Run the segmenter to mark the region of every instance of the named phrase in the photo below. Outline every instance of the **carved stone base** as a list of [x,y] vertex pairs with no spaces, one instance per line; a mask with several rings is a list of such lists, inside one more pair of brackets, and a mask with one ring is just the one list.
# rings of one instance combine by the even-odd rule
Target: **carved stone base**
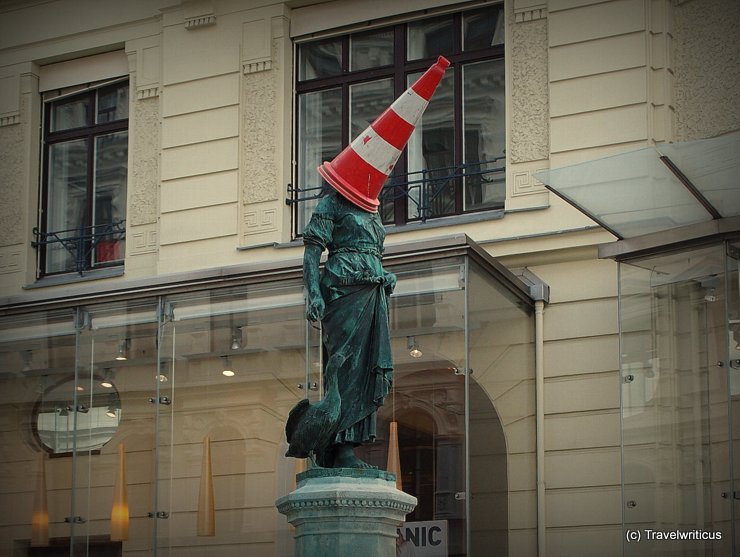
[[397,527],[405,520],[405,516],[415,508],[417,502],[416,498],[396,489],[394,474],[374,469],[331,469],[317,468],[300,473],[297,477],[297,489],[276,501],[277,510],[286,516],[289,522],[295,526],[296,557],[336,556],[369,557],[396,557],[395,542]]

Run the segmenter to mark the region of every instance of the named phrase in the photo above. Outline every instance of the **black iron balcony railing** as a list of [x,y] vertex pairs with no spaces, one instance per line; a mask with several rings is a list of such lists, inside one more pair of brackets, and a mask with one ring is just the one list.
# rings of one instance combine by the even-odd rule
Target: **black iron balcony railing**
[[81,275],[96,265],[103,265],[123,260],[122,245],[121,241],[125,239],[125,219],[114,222],[58,231],[41,232],[37,227],[33,229],[35,240],[31,242],[34,248],[40,247],[46,251],[49,247],[65,249],[72,256],[73,265],[72,269],[67,268],[62,270],[67,271],[73,270]]
[[[505,174],[505,155],[492,159],[454,166],[440,167],[391,176],[381,194],[381,202],[394,202],[398,199],[407,198],[410,207],[415,209],[409,213],[418,215],[417,219],[423,222],[439,214],[438,207],[451,190],[464,180],[470,185],[480,186],[497,182],[503,182]],[[288,205],[296,205],[323,197],[325,186],[309,186],[305,187],[288,185],[289,197],[285,199]]]

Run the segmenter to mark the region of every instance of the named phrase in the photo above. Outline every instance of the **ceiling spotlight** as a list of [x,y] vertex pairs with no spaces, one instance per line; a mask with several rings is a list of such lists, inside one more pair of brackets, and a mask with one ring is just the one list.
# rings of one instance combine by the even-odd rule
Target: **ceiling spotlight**
[[118,412],[120,408],[120,404],[113,393],[108,395],[108,402],[109,402],[107,410],[105,414],[111,418],[118,418]]
[[409,336],[407,339],[407,347],[409,350],[409,355],[414,358],[421,358],[423,354],[418,344],[413,336]]
[[231,342],[231,347],[230,345],[231,350],[238,350],[242,348],[242,327],[234,327],[232,331]]
[[101,379],[100,385],[105,388],[113,388],[113,371],[109,368],[104,368],[104,375],[102,381]]
[[109,406],[106,412],[106,416],[110,417],[111,418],[116,418],[117,416],[117,409],[114,405],[110,405],[112,406]]
[[122,339],[119,343],[117,355],[114,358],[119,361],[124,361],[128,360],[128,353],[130,345],[130,339]]
[[235,372],[232,365],[229,357],[227,356],[221,356],[224,361],[224,366],[222,372],[223,375],[227,377],[231,377],[235,376]]

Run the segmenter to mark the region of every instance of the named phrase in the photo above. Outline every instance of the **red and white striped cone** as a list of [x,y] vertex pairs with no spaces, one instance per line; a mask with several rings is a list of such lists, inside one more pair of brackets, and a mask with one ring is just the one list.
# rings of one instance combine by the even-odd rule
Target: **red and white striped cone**
[[450,63],[441,55],[435,63],[364,131],[331,162],[325,162],[317,169],[321,176],[344,197],[358,207],[369,212],[377,212],[379,204],[378,196],[392,170]]

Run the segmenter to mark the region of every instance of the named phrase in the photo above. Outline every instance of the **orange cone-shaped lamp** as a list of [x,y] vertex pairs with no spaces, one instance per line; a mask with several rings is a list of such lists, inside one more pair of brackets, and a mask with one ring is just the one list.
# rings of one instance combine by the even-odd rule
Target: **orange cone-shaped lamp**
[[379,204],[378,196],[417,124],[450,63],[441,55],[435,63],[385,111],[331,162],[324,162],[318,169],[319,174],[344,197],[358,207],[369,212],[377,212]]
[[45,467],[46,455],[42,452],[39,456],[37,470],[36,487],[33,506],[31,523],[32,527],[31,532],[31,547],[44,547],[49,545],[49,521]]
[[203,441],[203,453],[198,506],[197,525],[197,536],[215,536],[215,509],[211,457],[210,439],[207,435]]
[[398,424],[395,420],[390,423],[389,441],[387,465],[386,470],[396,475],[396,487],[399,491],[403,489],[398,439]]
[[123,541],[128,539],[129,525],[128,490],[127,484],[126,471],[125,452],[123,442],[118,447],[118,469],[114,489],[114,496],[111,511],[111,534],[110,539],[113,541]]

